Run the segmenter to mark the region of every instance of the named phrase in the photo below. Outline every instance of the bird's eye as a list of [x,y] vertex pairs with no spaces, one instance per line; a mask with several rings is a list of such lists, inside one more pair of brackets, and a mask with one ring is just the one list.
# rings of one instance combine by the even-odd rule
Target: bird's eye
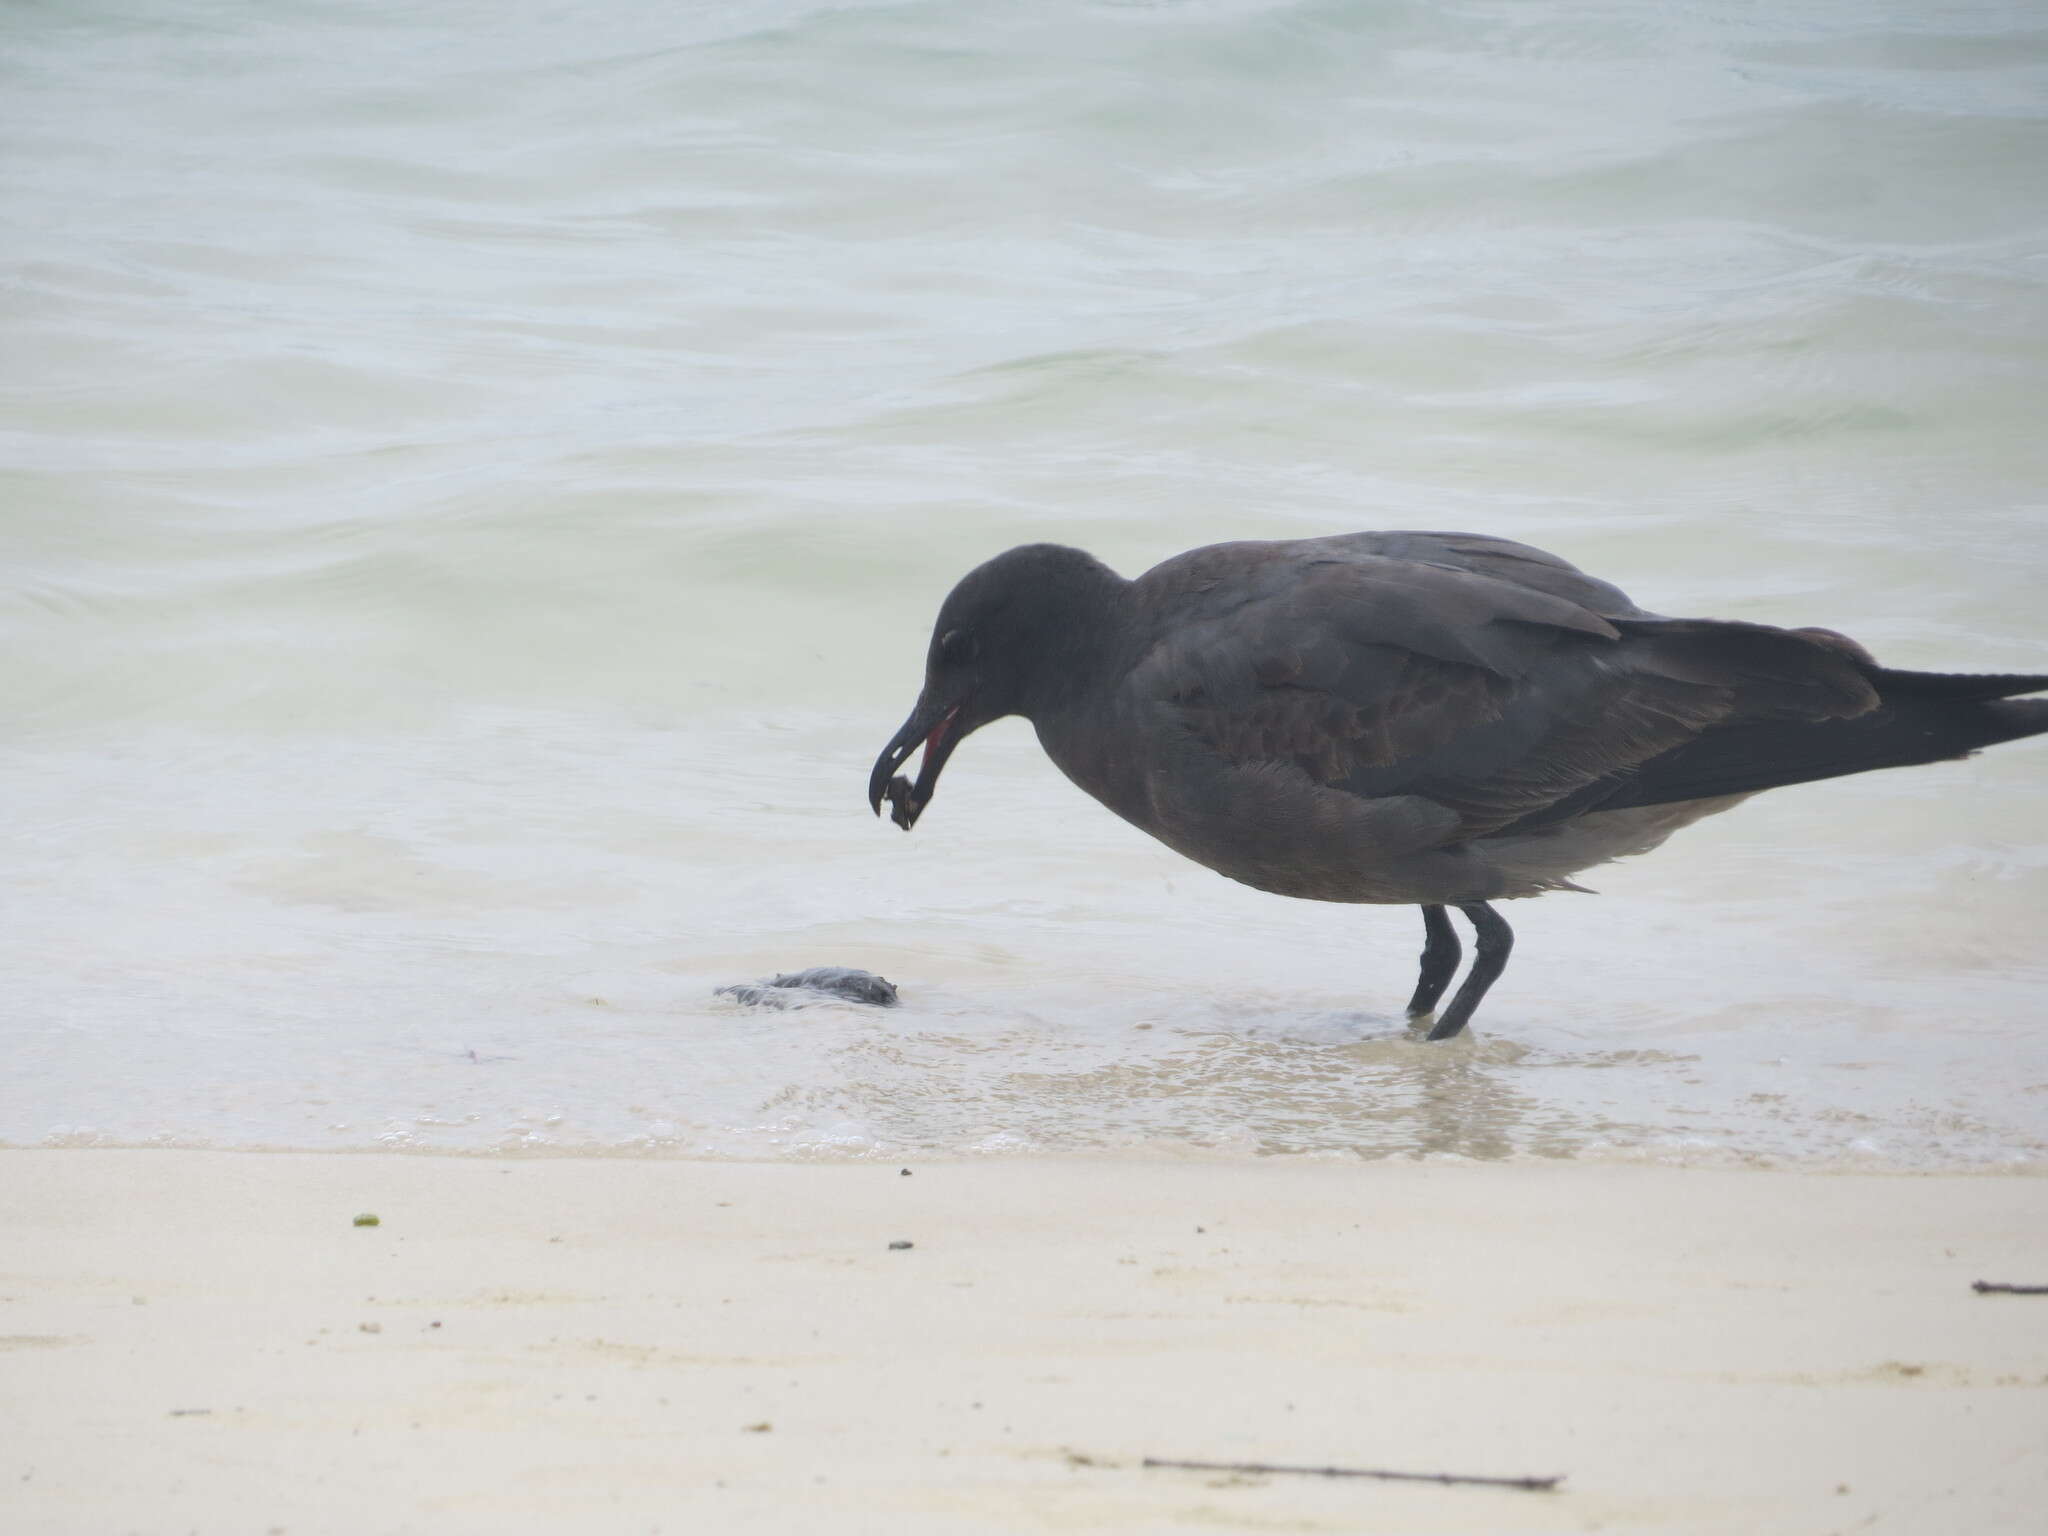
[[955,628],[946,632],[940,638],[937,651],[939,662],[948,666],[964,664],[973,660],[977,652],[977,644],[972,634]]

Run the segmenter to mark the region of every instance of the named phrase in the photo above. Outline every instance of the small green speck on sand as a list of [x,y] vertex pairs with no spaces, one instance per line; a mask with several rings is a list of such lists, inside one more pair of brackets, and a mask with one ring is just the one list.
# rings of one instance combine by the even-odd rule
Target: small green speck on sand
[[380,1219],[375,1213],[363,1213],[354,1217],[353,1225],[357,1227],[376,1227],[380,1225]]

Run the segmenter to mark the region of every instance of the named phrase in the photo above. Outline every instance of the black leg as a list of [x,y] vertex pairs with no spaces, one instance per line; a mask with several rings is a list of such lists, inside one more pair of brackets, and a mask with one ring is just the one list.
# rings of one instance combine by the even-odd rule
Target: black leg
[[1408,1016],[1412,1019],[1423,1018],[1432,1012],[1455,973],[1461,958],[1461,947],[1444,905],[1425,905],[1421,908],[1425,926],[1425,945],[1420,958],[1420,972],[1416,990],[1407,1007]]
[[1461,904],[1460,909],[1474,926],[1476,942],[1474,964],[1448,1009],[1429,1032],[1428,1040],[1450,1039],[1463,1030],[1490,987],[1503,971],[1512,949],[1513,935],[1509,925],[1485,902]]

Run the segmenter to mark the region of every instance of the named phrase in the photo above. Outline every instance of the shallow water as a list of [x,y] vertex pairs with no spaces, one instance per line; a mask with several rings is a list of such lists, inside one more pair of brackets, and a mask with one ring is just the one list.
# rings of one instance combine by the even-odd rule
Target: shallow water
[[[994,551],[1033,538],[1084,544],[1129,573],[1196,543],[1379,527],[1470,527],[1554,547],[1660,610],[1843,628],[1903,667],[2041,670],[2048,470],[2048,28],[2027,5],[1130,4],[500,6],[18,5],[0,59],[0,423],[5,851],[0,853],[0,1141],[838,1155],[1103,1148],[1716,1157],[1925,1167],[2038,1165],[2048,1155],[2047,758],[2033,742],[1960,763],[1777,792],[1587,880],[1604,893],[1511,905],[1518,953],[1468,1041],[1424,1047],[1400,1028],[1421,930],[1414,911],[1296,904],[1233,886],[1151,844],[1061,781],[1017,721],[970,741],[913,837],[867,815],[866,771],[914,697],[927,624],[953,578]],[[711,995],[718,984],[824,963],[877,969],[903,988],[903,1008],[749,1012]]]

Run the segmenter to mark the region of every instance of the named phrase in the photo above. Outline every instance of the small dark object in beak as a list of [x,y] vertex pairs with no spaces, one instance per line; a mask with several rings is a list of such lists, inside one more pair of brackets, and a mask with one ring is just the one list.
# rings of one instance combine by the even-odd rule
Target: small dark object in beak
[[[889,800],[892,822],[908,832],[930,800],[940,771],[960,737],[951,730],[960,713],[961,704],[952,704],[939,713],[922,702],[878,758],[870,777],[869,804],[879,816],[883,799]],[[916,783],[895,772],[921,742],[925,749]]]
[[915,788],[911,781],[902,775],[896,775],[891,778],[886,790],[886,797],[890,806],[890,820],[904,830],[910,830],[924,804],[915,798]]

